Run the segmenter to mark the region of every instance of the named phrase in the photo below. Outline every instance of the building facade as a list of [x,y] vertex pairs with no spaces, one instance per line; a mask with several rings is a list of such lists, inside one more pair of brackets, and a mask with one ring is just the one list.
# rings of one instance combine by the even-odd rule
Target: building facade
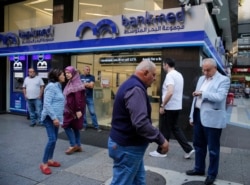
[[159,106],[161,102],[161,85],[164,79],[165,75],[162,69],[162,58],[167,57],[175,58],[176,64],[176,69],[184,75],[184,83],[183,110],[180,116],[180,122],[184,130],[189,131],[188,117],[192,99],[192,93],[195,87],[196,81],[201,74],[201,62],[204,57],[213,57],[217,62],[220,72],[226,74],[226,64],[223,45],[217,34],[205,4],[201,4],[192,6],[180,5],[178,1],[154,0],[114,1],[116,0],[102,1],[98,0],[94,1],[79,0],[69,1],[53,1],[39,0],[37,1],[24,1],[4,6],[4,27],[0,35],[0,67],[6,69],[1,79],[1,98],[6,101],[1,103],[1,111],[22,114],[26,114],[26,104],[20,88],[29,67],[34,67],[46,83],[47,74],[50,68],[57,67],[63,68],[69,65],[73,65],[81,72],[86,64],[91,67],[91,72],[96,78],[94,94],[97,115],[101,126],[110,126],[113,101],[119,85],[133,73],[136,65],[142,60],[148,59],[156,63],[157,69],[157,79],[148,90],[152,107],[152,116],[155,125],[161,124],[159,113]]

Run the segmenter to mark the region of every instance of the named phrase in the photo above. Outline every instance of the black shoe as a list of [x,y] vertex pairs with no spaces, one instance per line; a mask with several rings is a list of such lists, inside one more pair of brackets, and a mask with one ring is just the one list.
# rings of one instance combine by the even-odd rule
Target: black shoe
[[188,170],[187,172],[186,170],[186,175],[193,176],[197,176],[195,175],[199,176],[202,176],[206,173],[202,172],[198,172],[194,170]]
[[34,124],[30,124],[30,127],[33,127],[37,124],[35,122]]
[[213,185],[213,184],[215,180],[215,178],[210,176],[207,176],[207,177],[204,183],[206,185]]

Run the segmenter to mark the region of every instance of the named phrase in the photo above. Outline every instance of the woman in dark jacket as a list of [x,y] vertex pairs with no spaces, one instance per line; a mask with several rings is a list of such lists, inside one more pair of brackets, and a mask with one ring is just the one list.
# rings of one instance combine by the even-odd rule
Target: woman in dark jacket
[[66,98],[64,110],[64,122],[62,127],[64,128],[65,132],[68,137],[70,145],[70,146],[65,152],[67,155],[71,154],[75,152],[80,152],[82,151],[80,139],[80,131],[83,127],[83,115],[85,111],[85,89],[80,79],[79,73],[77,71],[73,66],[69,66],[65,68],[65,73],[66,77],[69,81],[65,87],[63,92]]

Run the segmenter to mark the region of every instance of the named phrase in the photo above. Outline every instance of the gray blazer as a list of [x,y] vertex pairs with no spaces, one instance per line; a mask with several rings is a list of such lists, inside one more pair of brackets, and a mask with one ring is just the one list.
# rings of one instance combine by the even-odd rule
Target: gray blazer
[[[227,123],[226,101],[229,88],[230,88],[230,80],[228,77],[221,74],[217,71],[212,78],[212,80],[208,87],[206,91],[202,92],[202,101],[200,109],[200,113],[201,121],[202,125],[206,127],[217,128],[225,128]],[[194,97],[193,100],[190,114],[189,119],[190,117],[190,122],[193,122],[193,118],[194,108],[197,97]],[[205,76],[201,76],[198,81],[196,88],[196,91],[199,91],[205,79]]]

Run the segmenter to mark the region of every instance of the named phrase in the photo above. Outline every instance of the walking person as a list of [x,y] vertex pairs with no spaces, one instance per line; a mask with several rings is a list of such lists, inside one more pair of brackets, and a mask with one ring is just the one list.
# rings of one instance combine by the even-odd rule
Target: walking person
[[145,171],[143,157],[150,142],[156,142],[161,148],[162,155],[168,151],[168,143],[167,141],[157,128],[152,125],[151,114],[151,107],[147,92],[147,88],[156,80],[156,67],[154,63],[150,61],[142,61],[136,68],[135,73],[119,87],[118,91],[115,97],[111,125],[110,136],[108,140],[108,145],[109,155],[113,160],[113,177],[111,185],[130,185],[135,184],[142,185],[146,185]]
[[[166,58],[163,62],[163,70],[167,73],[164,82],[162,86],[162,101],[159,112],[163,117],[163,122],[160,126],[160,130],[163,134],[165,138],[169,141],[171,133],[172,132],[175,138],[178,142],[184,151],[185,151],[184,158],[189,159],[192,155],[194,153],[194,149],[192,147],[188,142],[183,132],[178,124],[178,120],[179,114],[182,108],[182,102],[184,82],[182,74],[175,69],[175,64],[174,60],[170,58]],[[159,147],[154,151],[149,153],[150,156],[155,157],[165,157],[168,155],[160,153],[161,148]]]
[[[86,91],[86,104],[91,117],[92,123],[94,128],[99,132],[103,131],[99,128],[98,120],[97,122],[97,117],[95,111],[93,96],[93,91],[95,80],[95,76],[90,74],[90,68],[89,66],[85,66],[83,72],[84,73],[80,76],[81,80],[85,87]],[[88,126],[86,112],[86,108],[85,111],[83,124],[84,128],[82,129],[86,130]]]
[[41,119],[42,105],[42,99],[44,88],[44,83],[41,77],[37,76],[35,71],[33,68],[29,68],[28,71],[28,75],[25,79],[22,88],[23,86],[23,93],[25,98],[27,102],[29,114],[29,119],[30,117],[31,122],[30,126],[33,127],[37,124],[40,125],[42,125]]
[[82,152],[80,137],[80,131],[83,127],[83,117],[85,110],[85,89],[80,79],[80,76],[77,70],[72,66],[69,66],[65,68],[65,73],[66,77],[68,80],[67,84],[64,89],[63,93],[66,99],[64,110],[64,122],[62,127],[63,127],[67,136],[69,140],[70,146],[65,152],[68,156],[69,155],[75,152]]
[[47,132],[48,140],[47,144],[45,148],[43,158],[43,162],[40,166],[40,170],[45,174],[47,175],[51,174],[51,169],[48,167],[59,167],[62,165],[58,162],[53,160],[54,149],[55,149],[57,138],[58,136],[59,126],[63,124],[63,117],[64,103],[65,99],[63,94],[62,91],[62,83],[65,82],[65,78],[63,70],[57,69],[52,69],[48,74],[48,80],[49,82],[44,91],[44,101],[43,108],[41,116],[41,120],[42,120]]
[[190,115],[190,123],[194,128],[194,132],[193,143],[195,150],[195,160],[194,169],[186,171],[186,174],[191,176],[194,175],[205,175],[206,160],[207,148],[209,153],[209,163],[207,173],[207,177],[204,183],[206,185],[212,185],[217,177],[219,167],[220,147],[220,140],[222,129],[226,127],[227,120],[226,103],[227,96],[230,85],[230,80],[228,77],[221,74],[217,71],[217,65],[214,59],[210,58],[205,58],[202,63],[202,70],[204,75],[199,78],[195,91],[193,93],[193,100]]

